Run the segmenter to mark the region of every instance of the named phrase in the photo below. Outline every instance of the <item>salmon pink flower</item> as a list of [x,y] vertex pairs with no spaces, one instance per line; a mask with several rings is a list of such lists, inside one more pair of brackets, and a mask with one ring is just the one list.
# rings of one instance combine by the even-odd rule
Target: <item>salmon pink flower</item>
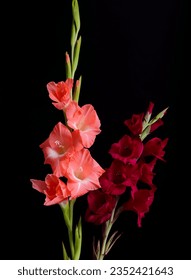
[[134,198],[130,198],[127,202],[123,204],[123,210],[127,211],[128,210],[136,212],[138,216],[138,220],[137,223],[140,228],[142,224],[142,219],[149,210],[150,207],[153,202],[154,198],[154,192],[153,190],[141,189],[136,191],[134,195]]
[[70,131],[65,125],[60,122],[53,128],[53,130],[50,134],[47,140],[44,141],[40,146],[40,148],[42,148],[44,155],[45,159],[44,163],[46,164],[50,164],[52,168],[54,174],[59,177],[64,176],[66,170],[68,165],[69,159],[71,156],[75,151],[73,143],[73,139],[72,135]]
[[48,174],[45,179],[45,181],[33,179],[30,179],[33,188],[40,192],[45,194],[46,196],[44,204],[45,205],[47,206],[60,203],[63,202],[67,202],[68,198],[70,195],[70,193],[65,183],[58,178],[58,177],[53,174]]
[[112,144],[110,149],[109,152],[114,159],[116,159],[120,160],[125,164],[129,163],[130,164],[135,164],[141,155],[141,154],[143,150],[143,145],[142,141],[138,138],[133,138],[128,135],[124,135],[119,141],[120,142]]
[[116,201],[116,197],[112,195],[104,193],[104,192],[100,190],[98,190],[88,193],[87,199],[88,203],[88,207],[85,214],[85,219],[88,223],[89,222],[93,223],[97,225],[102,224],[110,219],[112,212],[113,208],[114,209]]
[[100,121],[96,112],[94,108],[91,104],[87,104],[81,107],[74,101],[69,105],[69,106],[66,111],[67,122],[68,126],[74,130],[73,135],[74,133],[76,140],[78,137],[78,143],[80,146],[80,142],[85,148],[90,148],[94,142],[97,134],[101,133],[100,126]]
[[68,78],[65,82],[63,81],[56,83],[52,81],[47,84],[47,91],[48,89],[50,100],[51,98],[54,102],[51,103],[58,109],[61,110],[66,108],[70,102],[71,100],[71,92],[73,85],[73,79]]
[[89,151],[89,150],[84,148],[78,152],[75,153],[71,158],[68,165],[67,171],[65,175],[65,176],[68,180],[67,182],[67,186],[71,193],[71,199],[81,196],[90,191],[95,190],[99,188],[101,188],[99,180],[99,178],[105,171],[92,157]]

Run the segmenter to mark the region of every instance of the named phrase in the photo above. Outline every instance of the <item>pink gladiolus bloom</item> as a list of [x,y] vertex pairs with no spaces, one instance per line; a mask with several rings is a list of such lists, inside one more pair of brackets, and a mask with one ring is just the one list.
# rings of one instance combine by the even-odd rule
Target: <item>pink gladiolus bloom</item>
[[88,222],[94,223],[94,224],[98,225],[103,223],[110,219],[113,208],[114,209],[116,201],[116,197],[105,193],[99,189],[100,190],[98,190],[88,193],[87,199],[88,201],[88,208],[85,214],[85,220]]
[[149,156],[153,156],[161,160],[165,160],[163,158],[165,154],[165,151],[163,150],[167,144],[168,140],[168,138],[161,140],[160,138],[154,137],[156,138],[153,138],[146,143],[145,143],[142,155],[144,157]]
[[66,174],[65,175],[68,180],[67,183],[68,189],[70,190],[72,199],[81,196],[90,191],[97,190],[95,189],[101,188],[99,180],[99,178],[105,171],[92,157],[89,151],[89,150],[84,148],[80,151],[75,153],[70,160],[67,170]]
[[109,152],[114,159],[116,159],[120,160],[125,164],[129,163],[130,164],[135,164],[139,158],[143,150],[143,145],[142,141],[138,138],[133,138],[128,135],[124,135],[119,141],[120,142],[112,144],[110,149]]
[[143,113],[141,114],[133,114],[131,118],[127,120],[124,121],[124,123],[128,128],[133,135],[137,135],[141,134],[142,130],[142,126],[143,118],[144,114]]
[[64,82],[62,81],[57,83],[53,82],[49,82],[47,85],[47,91],[48,89],[50,100],[51,98],[54,102],[51,103],[58,109],[61,110],[66,108],[70,102],[71,100],[71,92],[73,85],[73,79],[68,79]]
[[45,194],[46,196],[45,200],[44,205],[48,206],[51,205],[66,201],[67,203],[68,198],[70,195],[70,193],[65,183],[58,178],[58,177],[53,174],[48,174],[45,179],[45,181],[33,179],[29,180],[32,182],[32,187],[38,191]]
[[125,211],[130,210],[136,212],[138,216],[138,222],[137,220],[138,227],[142,227],[141,226],[142,219],[149,210],[149,208],[153,202],[154,198],[154,191],[152,190],[141,189],[136,191],[134,195],[134,198],[132,198],[123,205],[123,207]]
[[93,106],[89,104],[87,104],[81,107],[74,101],[73,101],[68,107],[66,111],[66,116],[68,120],[67,123],[70,128],[74,129],[73,135],[74,134],[76,139],[79,138],[79,145],[80,143],[86,148],[90,148],[94,142],[95,140],[96,135],[100,133],[101,132],[100,127],[101,124],[96,112]]
[[73,138],[71,133],[69,129],[64,125],[60,122],[53,128],[53,129],[48,138],[48,139],[41,144],[40,147],[43,151],[45,159],[44,163],[46,164],[50,164],[52,168],[53,173],[57,176],[59,177],[64,176],[66,170],[68,165],[69,159],[71,156],[75,151],[73,143]]

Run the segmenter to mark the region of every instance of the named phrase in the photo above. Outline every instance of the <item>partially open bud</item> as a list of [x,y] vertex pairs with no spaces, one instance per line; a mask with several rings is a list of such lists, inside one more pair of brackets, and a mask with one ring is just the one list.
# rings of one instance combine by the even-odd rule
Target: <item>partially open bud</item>
[[81,87],[81,83],[82,77],[80,77],[79,80],[76,81],[74,90],[73,99],[75,101],[78,103],[80,92]]
[[66,75],[66,79],[69,78],[73,77],[71,75],[71,64],[69,55],[66,51],[65,56],[65,61]]

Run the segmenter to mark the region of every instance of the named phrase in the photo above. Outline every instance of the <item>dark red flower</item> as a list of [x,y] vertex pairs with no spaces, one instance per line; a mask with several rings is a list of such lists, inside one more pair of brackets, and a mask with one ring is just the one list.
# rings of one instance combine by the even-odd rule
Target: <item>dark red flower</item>
[[147,163],[143,162],[145,161],[140,161],[139,163],[140,175],[141,173],[139,180],[148,185],[152,188],[156,188],[155,187],[153,183],[153,179],[155,175],[155,173],[153,171],[155,165],[157,160],[155,157],[151,162]]
[[133,135],[137,135],[141,134],[142,130],[143,116],[145,115],[142,113],[140,114],[133,114],[131,118],[127,120],[124,121],[124,123],[128,128]]
[[124,135],[119,141],[119,142],[112,144],[110,149],[109,152],[114,159],[117,159],[121,161],[125,164],[129,163],[130,164],[135,164],[141,155],[141,154],[143,150],[143,145],[142,141],[138,138],[133,138],[128,135]]
[[165,154],[165,153],[164,149],[167,144],[168,140],[168,138],[161,140],[160,138],[154,137],[146,143],[145,143],[142,155],[142,157],[151,156],[153,156],[161,160],[165,160],[163,158]]
[[121,161],[117,160],[113,160],[113,161],[110,167],[106,169],[105,173],[100,177],[100,184],[102,188],[103,191],[108,194],[116,195],[120,195],[125,192],[126,188],[126,183],[125,185],[126,179],[126,166]]
[[116,197],[109,194],[104,193],[100,188],[99,190],[93,191],[88,193],[87,198],[88,203],[88,207],[85,214],[85,220],[88,222],[90,222],[98,225],[103,223],[110,219],[113,208],[114,209],[116,201]]
[[151,188],[151,190],[141,189],[142,190],[137,190],[134,194],[134,198],[130,198],[130,200],[125,203],[124,202],[123,209],[126,211],[131,210],[129,211],[133,211],[137,213],[138,217],[137,223],[140,228],[141,226],[142,219],[149,210],[150,207],[153,202],[154,198],[154,192]]

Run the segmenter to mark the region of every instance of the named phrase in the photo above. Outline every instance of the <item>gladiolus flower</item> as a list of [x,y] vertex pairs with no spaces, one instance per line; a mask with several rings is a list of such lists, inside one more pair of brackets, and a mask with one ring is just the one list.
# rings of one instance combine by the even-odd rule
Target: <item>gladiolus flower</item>
[[156,188],[155,187],[153,183],[153,179],[155,175],[155,173],[153,171],[155,165],[157,160],[155,157],[151,162],[147,163],[143,162],[145,161],[140,161],[138,165],[139,165],[140,175],[141,173],[139,180],[148,185],[152,188]]
[[134,136],[138,136],[142,132],[142,128],[143,118],[144,114],[143,113],[141,114],[133,114],[131,118],[127,120],[124,121],[124,123],[128,128],[130,131]]
[[80,151],[75,153],[71,158],[68,165],[67,171],[65,175],[65,176],[68,180],[67,182],[67,186],[71,193],[71,199],[81,196],[90,191],[97,190],[95,189],[101,188],[99,180],[99,178],[105,171],[92,157],[88,149],[83,149]]
[[145,143],[142,156],[144,157],[149,156],[153,156],[161,160],[165,160],[163,158],[165,154],[165,151],[163,150],[167,144],[168,140],[168,138],[162,140],[159,138],[156,137],[151,139],[146,143]]
[[73,101],[67,109],[66,112],[67,122],[68,126],[74,129],[73,135],[74,134],[76,139],[79,138],[79,143],[81,142],[84,147],[86,148],[90,148],[94,142],[95,140],[96,135],[100,133],[101,132],[100,127],[100,121],[96,112],[93,106],[89,104],[87,104],[81,107],[74,101]]
[[123,194],[126,190],[127,187],[131,187],[132,191],[132,195],[136,189],[137,191],[137,187],[136,185],[139,179],[140,175],[140,171],[137,165],[131,165],[127,164],[126,166],[123,162],[114,159],[110,167],[106,169],[106,171],[100,178],[100,183],[103,191],[106,193],[114,195],[119,195]]
[[99,180],[102,188],[103,192],[108,193],[106,194],[120,195],[125,192],[126,188],[125,182],[126,178],[125,166],[121,161],[115,160],[114,160],[109,168],[106,169],[106,172],[103,173]]
[[50,100],[51,98],[54,102],[51,103],[58,109],[61,110],[66,108],[72,99],[71,98],[71,92],[73,85],[73,79],[68,78],[65,82],[63,81],[57,83],[53,82],[49,82],[47,85],[47,91],[48,89]]
[[45,181],[33,179],[29,179],[32,183],[32,187],[38,191],[45,194],[46,196],[45,200],[44,205],[48,206],[51,205],[56,204],[67,201],[69,196],[70,196],[70,193],[65,183],[58,178],[58,177],[53,174],[48,174],[45,179]]
[[120,160],[125,164],[129,163],[130,164],[135,164],[139,158],[143,150],[143,145],[142,141],[138,138],[133,138],[128,135],[124,135],[119,141],[120,142],[112,144],[110,149],[109,152],[114,159],[116,159]]
[[113,208],[114,209],[116,201],[116,197],[105,193],[100,190],[98,190],[88,193],[87,199],[88,203],[88,209],[86,210],[85,217],[86,221],[89,222],[93,223],[97,225],[101,224],[105,222],[110,219]]
[[40,147],[43,151],[45,159],[44,163],[46,164],[50,164],[52,168],[54,174],[59,177],[64,176],[69,160],[71,156],[75,151],[73,143],[73,137],[69,129],[64,125],[60,122],[59,122],[53,129],[48,138],[48,139],[41,144]]
[[153,190],[139,189],[141,190],[136,190],[138,191],[134,193],[134,198],[129,199],[123,206],[124,211],[130,210],[136,212],[138,216],[138,222],[137,220],[138,227],[141,227],[142,223],[142,219],[149,210],[150,207],[153,202],[154,198],[154,192]]

